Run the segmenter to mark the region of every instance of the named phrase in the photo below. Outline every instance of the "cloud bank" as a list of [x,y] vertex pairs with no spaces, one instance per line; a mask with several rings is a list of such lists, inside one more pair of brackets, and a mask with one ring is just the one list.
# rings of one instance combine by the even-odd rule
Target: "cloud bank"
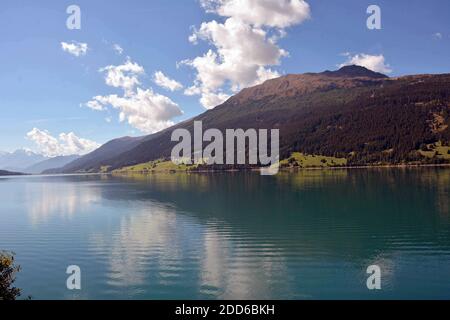
[[194,44],[201,40],[210,44],[212,48],[201,56],[182,61],[181,64],[192,67],[196,72],[194,84],[185,90],[185,95],[200,95],[200,102],[207,109],[212,108],[223,102],[232,94],[246,87],[258,84],[272,78],[279,76],[279,73],[271,68],[280,64],[282,58],[288,56],[288,52],[277,45],[277,40],[286,34],[285,28],[293,26],[301,23],[310,17],[310,7],[304,0],[201,0],[201,5],[206,11],[226,18],[224,22],[211,21],[202,23],[199,29],[195,29],[188,40]]
[[[114,94],[103,96],[99,95],[94,97],[84,105],[96,111],[106,110],[109,106],[119,111],[119,119],[121,122],[126,121],[133,127],[145,133],[153,133],[161,130],[173,125],[172,119],[183,114],[179,106],[168,97],[155,93],[151,88],[147,89],[142,89],[139,77],[146,73],[144,68],[138,64],[128,59],[124,64],[116,66],[111,65],[101,69],[100,72],[105,73],[105,83],[109,86],[122,89],[124,93],[122,96]],[[174,85],[171,82],[170,86]]]
[[57,138],[53,136],[46,130],[41,130],[37,128],[33,128],[30,132],[27,133],[27,138],[35,143],[40,153],[48,157],[75,155],[75,154],[80,155],[86,154],[98,148],[101,145],[91,140],[81,138],[77,136],[72,132],[68,133],[61,133]]

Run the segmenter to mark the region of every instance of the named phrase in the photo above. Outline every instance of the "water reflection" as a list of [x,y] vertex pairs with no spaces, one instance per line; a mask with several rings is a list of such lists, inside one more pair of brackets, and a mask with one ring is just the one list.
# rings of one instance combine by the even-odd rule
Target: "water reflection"
[[[187,176],[169,175],[162,177],[156,175],[122,178],[136,182],[135,189],[144,189],[146,197],[173,204],[185,216],[195,218],[203,234],[203,251],[197,254],[202,257],[199,282],[202,294],[225,298],[274,297],[274,292],[293,297],[306,297],[319,293],[313,290],[309,293],[289,283],[315,282],[319,283],[328,277],[331,282],[336,275],[336,267],[351,263],[343,271],[360,277],[360,287],[350,288],[356,292],[365,286],[365,269],[370,264],[378,264],[383,268],[385,289],[394,290],[395,270],[401,267],[396,261],[406,260],[405,249],[418,254],[426,246],[429,252],[448,255],[450,237],[442,235],[449,229],[448,204],[448,170],[417,171],[413,170],[384,170],[360,170],[307,171],[296,174],[281,174],[270,180],[253,175],[195,175]],[[440,213],[441,221],[437,223],[433,214],[434,209]],[[134,198],[133,194],[122,195],[127,199]],[[201,180],[203,188],[195,188]]]
[[149,200],[145,209],[137,209],[133,214],[122,216],[116,230],[112,232],[94,233],[91,237],[93,248],[97,253],[108,255],[110,284],[116,286],[135,286],[145,284],[149,267],[153,264],[158,264],[158,272],[169,272],[173,261],[179,260],[182,255],[182,239],[185,232],[184,226],[194,232],[196,228],[190,228],[184,223],[180,223],[175,211],[168,206]]
[[[129,210],[133,213],[122,216],[114,231],[95,232],[90,238],[91,248],[97,256],[106,256],[108,267],[108,284],[132,295],[138,294],[145,288],[151,291],[166,290],[165,288],[178,287],[182,284],[197,292],[195,297],[250,299],[256,295],[260,297],[271,297],[270,283],[285,271],[281,255],[271,243],[253,249],[246,246],[242,240],[234,240],[231,233],[224,230],[224,225],[205,225],[191,216],[182,214],[170,205],[151,200],[144,200]],[[263,254],[255,254],[255,249]]]
[[33,181],[25,185],[25,202],[28,208],[28,213],[31,223],[34,225],[41,223],[48,222],[52,217],[56,216],[70,221],[75,215],[83,212],[87,212],[91,204],[95,203],[101,199],[101,194],[99,188],[90,187],[86,191],[86,185],[81,184],[68,183],[65,181]]
[[419,175],[421,182],[425,188],[435,190],[436,198],[435,204],[437,209],[441,216],[447,220],[450,220],[450,174],[446,174],[443,170],[441,173],[436,174],[432,172],[430,173]]
[[266,244],[262,246],[257,245],[246,247],[242,241],[231,240],[229,235],[220,236],[218,230],[211,229],[206,232],[204,242],[204,249],[200,269],[201,276],[200,280],[201,286],[201,293],[208,296],[224,299],[250,299],[257,297],[263,299],[274,298],[272,290],[274,284],[280,281],[280,275],[287,276],[287,272],[281,252],[271,244]]
[[[273,177],[262,177],[256,173],[126,176],[82,176],[12,179],[1,182],[0,191],[7,200],[0,209],[0,240],[22,256],[25,278],[43,295],[36,297],[55,298],[67,296],[64,289],[56,290],[65,279],[52,279],[69,260],[79,263],[85,271],[86,283],[83,294],[92,298],[180,299],[215,298],[242,299],[354,298],[371,297],[366,288],[366,266],[377,263],[383,270],[383,293],[376,297],[393,298],[424,297],[424,291],[442,299],[450,296],[450,284],[441,281],[447,275],[450,264],[450,228],[449,195],[450,169],[374,170],[327,170],[283,173]],[[37,281],[45,278],[50,284],[47,288]],[[27,219],[19,219],[22,211]]]

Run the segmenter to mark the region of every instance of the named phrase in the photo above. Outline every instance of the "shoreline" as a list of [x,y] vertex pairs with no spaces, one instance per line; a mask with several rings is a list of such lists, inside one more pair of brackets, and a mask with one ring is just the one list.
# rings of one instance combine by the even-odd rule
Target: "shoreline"
[[[0,176],[0,179],[5,178],[17,178],[40,177],[54,177],[77,176],[86,176],[109,175],[125,176],[133,174],[143,175],[160,174],[174,174],[183,173],[187,174],[206,173],[224,173],[247,172],[259,172],[261,168],[251,168],[247,169],[238,169],[216,170],[210,170],[170,171],[131,172],[133,171],[123,172],[102,172],[80,173],[56,174],[34,174],[10,175]],[[437,164],[393,165],[376,165],[354,166],[328,167],[287,167],[279,169],[279,173],[287,173],[305,171],[340,170],[363,169],[401,169],[424,168],[450,168],[450,163],[448,164]]]
[[304,170],[312,170],[343,169],[359,169],[382,168],[386,168],[384,169],[393,168],[411,168],[434,167],[449,167],[450,169],[450,163],[446,164],[418,164],[410,165],[412,164],[402,165],[367,165],[353,166],[331,167],[312,167],[298,168],[294,167],[286,168],[280,168],[280,171]]
[[[338,170],[361,169],[393,169],[391,168],[399,169],[422,168],[450,168],[450,163],[448,164],[432,164],[398,165],[377,165],[355,166],[320,167],[287,167],[279,169],[279,173],[284,172],[302,171],[319,170]],[[259,172],[262,168],[249,168],[247,169],[237,169],[215,170],[194,170],[186,171],[182,170],[176,171],[152,171],[144,172],[136,171],[110,172],[105,174],[108,174],[122,176],[133,174],[145,175],[158,174],[170,174],[185,173],[189,174],[202,173],[220,173],[243,172]]]

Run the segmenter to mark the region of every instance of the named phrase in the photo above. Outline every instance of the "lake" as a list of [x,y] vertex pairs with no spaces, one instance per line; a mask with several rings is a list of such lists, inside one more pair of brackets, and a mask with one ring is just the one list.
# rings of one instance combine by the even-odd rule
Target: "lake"
[[[10,177],[0,178],[0,249],[14,251],[22,270],[18,273],[16,285],[34,299],[359,299],[413,299],[450,298],[450,169],[440,168],[312,170],[261,177],[258,173],[178,174],[119,177],[104,175]],[[66,267],[77,264],[81,269],[82,290],[69,291],[66,287]],[[368,265],[378,265],[381,269],[381,290],[367,290]]]

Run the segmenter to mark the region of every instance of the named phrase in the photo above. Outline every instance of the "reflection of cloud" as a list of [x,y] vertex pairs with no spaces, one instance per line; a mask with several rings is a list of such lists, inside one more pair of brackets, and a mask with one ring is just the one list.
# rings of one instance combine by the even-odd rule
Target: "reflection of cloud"
[[145,210],[140,209],[139,213],[127,215],[122,217],[117,231],[103,234],[94,234],[92,238],[95,250],[108,255],[111,284],[119,286],[142,285],[146,282],[146,275],[150,270],[150,265],[156,264],[160,281],[164,283],[164,276],[170,272],[174,261],[182,261],[183,249],[187,241],[193,241],[195,234],[182,234],[191,228],[186,220],[180,219],[172,208],[155,202],[146,203]]
[[51,217],[56,215],[65,218],[70,219],[78,212],[86,210],[87,206],[100,199],[100,194],[98,190],[91,188],[87,191],[82,186],[71,183],[49,183],[43,182],[41,183],[32,183],[26,185],[26,203],[28,207],[28,214],[33,225],[48,221]]
[[286,267],[281,253],[277,253],[277,248],[270,244],[262,245],[251,244],[245,245],[239,241],[233,240],[231,235],[226,233],[224,234],[215,228],[205,231],[204,246],[204,252],[201,267],[200,277],[202,290],[204,294],[216,294],[215,290],[219,291],[218,295],[222,299],[257,299],[273,298],[272,286],[280,276],[287,275]]
[[[174,208],[152,200],[144,202],[145,209],[138,208],[136,213],[132,213],[122,216],[116,230],[91,235],[92,248],[97,256],[105,256],[109,270],[107,275],[109,285],[131,290],[138,288],[144,292],[143,287],[150,287],[150,297],[159,296],[157,291],[162,288],[192,286],[201,290],[196,294],[203,296],[238,299],[261,297],[265,298],[272,297],[272,285],[279,277],[287,272],[281,255],[272,244],[247,244],[235,239],[234,231],[218,222],[222,228],[215,224],[201,224],[190,216],[179,213]],[[185,297],[181,291],[179,295],[185,298],[194,298],[187,291]],[[189,280],[183,280],[187,274]]]

